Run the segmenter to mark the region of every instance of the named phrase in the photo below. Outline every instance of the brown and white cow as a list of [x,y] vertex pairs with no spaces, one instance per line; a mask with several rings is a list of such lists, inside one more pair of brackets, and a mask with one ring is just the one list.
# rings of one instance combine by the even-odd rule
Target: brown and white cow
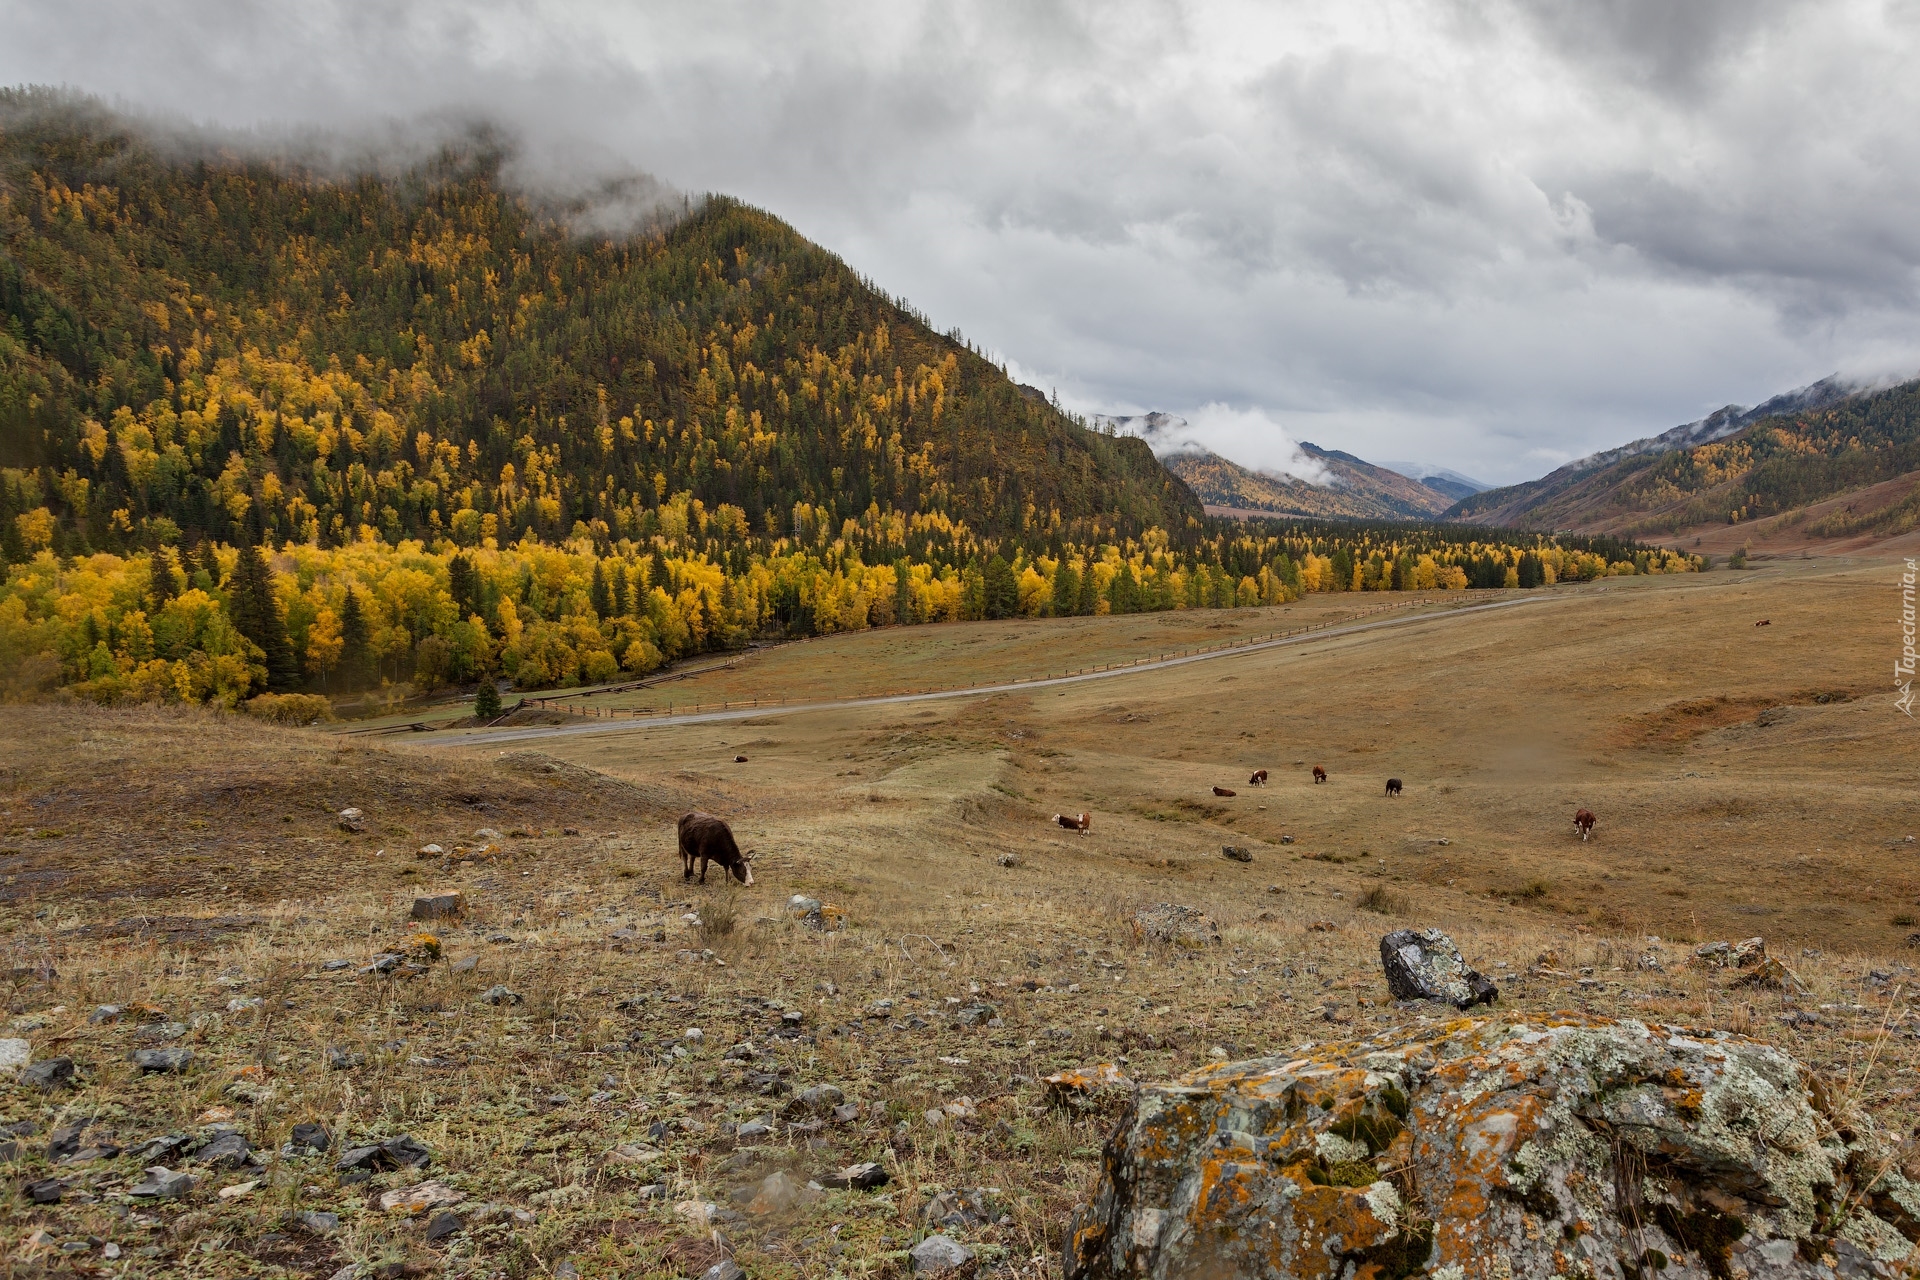
[[1385,792],[1386,797],[1397,797],[1401,795],[1403,787],[1402,780],[1395,778],[1390,778],[1386,781]]
[[1579,808],[1574,817],[1574,824],[1580,833],[1583,843],[1587,840],[1593,829],[1596,819],[1594,814],[1589,809]]
[[1268,769],[1262,768],[1254,771],[1248,780],[1248,785],[1252,786],[1265,785],[1268,780]]
[[1326,782],[1329,779],[1327,773],[1323,767],[1319,765],[1315,765],[1312,770],[1313,781],[1317,784]]
[[695,860],[700,862],[699,882],[704,884],[709,862],[716,862],[746,886],[754,884],[750,863],[754,851],[741,852],[729,826],[723,819],[708,813],[696,811],[683,815],[678,822],[678,843],[683,862],[683,880],[692,879]]
[[1056,824],[1065,829],[1078,832],[1083,835],[1090,834],[1091,815],[1087,813],[1072,814],[1055,814],[1052,819]]

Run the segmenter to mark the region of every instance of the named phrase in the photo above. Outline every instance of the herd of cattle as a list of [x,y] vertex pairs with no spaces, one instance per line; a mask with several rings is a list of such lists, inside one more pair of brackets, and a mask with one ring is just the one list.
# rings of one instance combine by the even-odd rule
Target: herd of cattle
[[[681,817],[678,823],[679,850],[683,861],[683,880],[694,879],[694,862],[700,863],[698,882],[704,884],[709,863],[716,863],[744,885],[753,885],[751,862],[754,850],[741,851],[727,822],[714,815],[696,810]],[[1091,814],[1083,812],[1075,814],[1053,814],[1052,821],[1060,827],[1086,836],[1090,834]],[[1590,836],[1596,821],[1594,813],[1583,807],[1574,815],[1574,825],[1584,843]],[[1404,788],[1400,778],[1387,778],[1384,793],[1389,798],[1401,797]],[[1247,785],[1264,786],[1268,780],[1268,770],[1261,768],[1253,772]],[[1327,783],[1329,775],[1321,765],[1312,767],[1313,783]],[[1236,791],[1216,785],[1211,788],[1215,797],[1235,797]]]

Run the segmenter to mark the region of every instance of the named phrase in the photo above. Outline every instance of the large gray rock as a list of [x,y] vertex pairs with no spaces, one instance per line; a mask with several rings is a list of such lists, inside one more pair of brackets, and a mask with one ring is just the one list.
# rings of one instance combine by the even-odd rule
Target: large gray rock
[[193,1158],[195,1162],[217,1168],[237,1168],[246,1163],[251,1150],[249,1142],[242,1133],[230,1129],[215,1134],[194,1151]]
[[909,1251],[909,1257],[914,1274],[936,1277],[962,1274],[973,1264],[974,1254],[966,1247],[945,1234],[935,1234],[927,1237]]
[[412,919],[420,920],[443,919],[457,917],[463,914],[466,908],[465,896],[457,890],[415,897],[410,914]]
[[1211,1066],[1172,1083],[1147,1086],[1107,1143],[1093,1203],[1076,1209],[1065,1247],[1065,1280],[1430,1276],[1437,1280],[1548,1276],[1781,1279],[1912,1274],[1920,1228],[1920,1187],[1905,1178],[1868,1118],[1838,1109],[1809,1073],[1780,1049],[1736,1036],[1561,1013],[1530,1024],[1485,1017],[1328,1048],[1307,1059],[1272,1058]]
[[1466,964],[1454,942],[1438,928],[1399,930],[1384,936],[1380,943],[1381,961],[1392,996],[1397,1000],[1442,1000],[1464,1010],[1480,1003],[1492,1004],[1498,995],[1495,984]]
[[191,1065],[194,1055],[189,1047],[162,1049],[143,1049],[134,1051],[129,1057],[143,1073],[182,1073]]
[[432,1158],[430,1150],[409,1135],[401,1135],[380,1142],[345,1149],[335,1163],[336,1170],[344,1172],[357,1169],[390,1170],[428,1165]]
[[59,1085],[73,1080],[75,1073],[75,1064],[69,1056],[60,1056],[32,1063],[21,1070],[19,1080],[23,1086],[48,1091]]
[[193,1177],[182,1172],[175,1172],[160,1165],[145,1169],[145,1179],[128,1189],[129,1196],[155,1199],[174,1198],[186,1195],[194,1185]]

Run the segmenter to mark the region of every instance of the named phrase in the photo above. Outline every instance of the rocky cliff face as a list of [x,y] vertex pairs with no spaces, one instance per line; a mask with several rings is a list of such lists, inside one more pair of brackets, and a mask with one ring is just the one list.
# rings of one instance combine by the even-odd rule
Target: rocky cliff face
[[1094,1202],[1076,1212],[1065,1248],[1067,1280],[1197,1277],[1486,1280],[1520,1277],[1723,1278],[1913,1276],[1920,1229],[1920,1189],[1902,1175],[1871,1128],[1782,1050],[1727,1034],[1568,1014],[1544,1020],[1454,1019],[1293,1059],[1271,1058],[1212,1066],[1168,1084],[1144,1087],[1108,1142]]

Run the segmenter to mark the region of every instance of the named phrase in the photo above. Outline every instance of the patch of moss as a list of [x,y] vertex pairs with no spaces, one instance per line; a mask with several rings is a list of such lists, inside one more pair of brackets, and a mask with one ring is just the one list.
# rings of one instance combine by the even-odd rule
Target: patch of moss
[[1434,1224],[1427,1221],[1382,1244],[1353,1255],[1353,1261],[1370,1265],[1377,1269],[1366,1273],[1364,1266],[1356,1268],[1356,1272],[1373,1275],[1380,1280],[1403,1280],[1422,1269],[1433,1251]]
[[1747,1225],[1741,1217],[1704,1210],[1683,1213],[1675,1205],[1659,1204],[1653,1210],[1655,1219],[1670,1236],[1688,1249],[1698,1254],[1715,1280],[1730,1280],[1732,1275],[1731,1246],[1747,1234]]
[[[1380,1175],[1371,1163],[1364,1161],[1338,1161],[1327,1166],[1319,1178],[1314,1179],[1323,1185],[1360,1188],[1370,1186],[1380,1180]],[[1313,1170],[1308,1175],[1313,1177]]]

